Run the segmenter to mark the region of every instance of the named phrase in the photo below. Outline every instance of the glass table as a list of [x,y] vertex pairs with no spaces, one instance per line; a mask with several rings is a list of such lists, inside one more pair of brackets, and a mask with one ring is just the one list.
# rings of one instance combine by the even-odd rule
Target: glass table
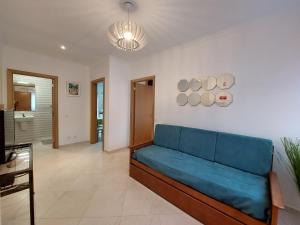
[[[6,145],[5,149],[8,153],[11,152],[17,153],[15,159],[8,163],[0,165],[0,196],[2,197],[19,192],[24,190],[29,189],[30,218],[30,224],[33,225],[35,224],[34,217],[34,194],[33,171],[33,149],[31,143],[22,144],[7,146]],[[28,176],[27,181],[24,181],[23,177]]]

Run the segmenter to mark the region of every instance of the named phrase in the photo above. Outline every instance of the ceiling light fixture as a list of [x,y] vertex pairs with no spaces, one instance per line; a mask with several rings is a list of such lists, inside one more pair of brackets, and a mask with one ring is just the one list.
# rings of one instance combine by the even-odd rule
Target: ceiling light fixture
[[59,47],[63,50],[66,50],[66,46],[62,45]]
[[127,51],[136,51],[142,49],[146,44],[146,36],[142,27],[130,20],[129,14],[136,9],[136,3],[132,0],[124,0],[120,3],[122,8],[127,10],[127,21],[120,22],[120,21],[113,24],[109,27],[107,35],[112,45],[122,50]]

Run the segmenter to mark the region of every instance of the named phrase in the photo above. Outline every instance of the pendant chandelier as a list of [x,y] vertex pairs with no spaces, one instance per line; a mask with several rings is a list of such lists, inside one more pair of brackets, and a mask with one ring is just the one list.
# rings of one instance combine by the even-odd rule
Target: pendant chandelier
[[109,26],[108,32],[107,34],[111,44],[116,47],[122,50],[127,51],[137,51],[143,48],[146,44],[146,39],[145,34],[143,28],[134,22],[130,20],[129,14],[132,11],[136,8],[136,4],[135,2],[131,0],[126,0],[128,1],[121,1],[121,7],[127,10],[127,21],[123,21],[123,22],[120,21],[113,24]]

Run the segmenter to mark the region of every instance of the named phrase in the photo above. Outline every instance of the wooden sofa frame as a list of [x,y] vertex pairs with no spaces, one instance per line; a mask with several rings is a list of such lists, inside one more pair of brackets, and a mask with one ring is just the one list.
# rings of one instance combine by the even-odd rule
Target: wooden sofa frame
[[130,147],[130,176],[144,185],[162,197],[199,221],[206,225],[277,225],[278,215],[278,210],[284,208],[280,190],[276,173],[270,171],[269,178],[272,206],[271,211],[271,221],[264,222],[256,219],[230,206],[218,201],[187,186],[156,171],[142,163],[132,158],[134,151],[153,144],[153,141]]

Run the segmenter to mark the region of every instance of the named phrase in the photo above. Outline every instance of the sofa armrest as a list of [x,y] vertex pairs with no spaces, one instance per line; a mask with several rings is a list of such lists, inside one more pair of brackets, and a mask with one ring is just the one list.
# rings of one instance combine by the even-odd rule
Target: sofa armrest
[[270,187],[271,192],[272,206],[274,206],[280,209],[284,209],[284,206],[282,197],[280,189],[278,180],[277,175],[275,172],[271,171],[269,175]]

